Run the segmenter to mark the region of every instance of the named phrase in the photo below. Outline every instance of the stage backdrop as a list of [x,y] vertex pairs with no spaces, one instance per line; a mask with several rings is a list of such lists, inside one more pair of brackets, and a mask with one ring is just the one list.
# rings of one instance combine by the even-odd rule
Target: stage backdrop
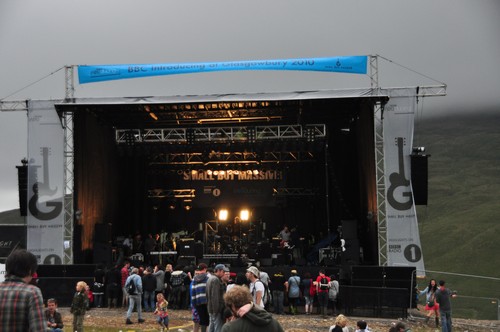
[[385,172],[387,231],[387,257],[389,266],[416,266],[418,275],[425,274],[424,265],[415,206],[412,193],[411,181],[410,154],[412,153],[414,122],[416,104],[415,89],[402,89],[400,90],[390,90],[390,99],[385,106],[383,116]]
[[41,264],[62,264],[63,258],[64,212],[63,206],[64,182],[63,146],[64,132],[60,120],[55,109],[53,101],[30,101],[28,109],[28,198],[27,235],[27,249],[35,255]]

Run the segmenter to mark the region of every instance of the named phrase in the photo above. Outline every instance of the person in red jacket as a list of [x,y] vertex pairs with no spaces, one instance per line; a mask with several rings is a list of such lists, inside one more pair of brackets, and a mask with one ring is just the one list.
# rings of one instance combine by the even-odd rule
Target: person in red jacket
[[317,288],[317,293],[320,311],[320,315],[327,316],[328,300],[329,300],[328,295],[329,289],[330,277],[326,276],[325,274],[325,270],[321,269],[317,278],[316,279],[315,284]]

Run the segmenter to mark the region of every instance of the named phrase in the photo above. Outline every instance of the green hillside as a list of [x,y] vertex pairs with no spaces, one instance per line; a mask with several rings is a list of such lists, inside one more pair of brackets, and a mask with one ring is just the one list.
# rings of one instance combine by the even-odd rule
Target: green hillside
[[[498,238],[500,231],[500,114],[487,113],[483,114],[455,115],[416,121],[415,146],[426,146],[426,153],[432,155],[429,159],[429,198],[427,207],[418,207],[419,226],[425,261],[427,270],[500,278],[500,251]],[[477,278],[466,276],[456,276],[437,273],[428,273],[429,277],[446,280],[450,287],[464,297],[456,299],[454,309],[456,315],[464,317],[488,319],[497,319],[497,304],[487,299],[476,299],[476,297],[500,299],[500,281],[489,278]],[[425,281],[419,283],[424,286]]]

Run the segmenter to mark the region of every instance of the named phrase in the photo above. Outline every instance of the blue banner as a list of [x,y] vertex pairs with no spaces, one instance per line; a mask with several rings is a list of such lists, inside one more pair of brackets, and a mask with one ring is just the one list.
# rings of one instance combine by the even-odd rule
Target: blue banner
[[285,59],[241,61],[199,63],[147,64],[102,65],[89,66],[85,65],[78,66],[79,83],[81,84],[113,80],[155,76],[222,71],[253,70],[287,70],[310,71],[335,72],[357,74],[367,74],[367,56],[347,56],[345,57],[311,58]]

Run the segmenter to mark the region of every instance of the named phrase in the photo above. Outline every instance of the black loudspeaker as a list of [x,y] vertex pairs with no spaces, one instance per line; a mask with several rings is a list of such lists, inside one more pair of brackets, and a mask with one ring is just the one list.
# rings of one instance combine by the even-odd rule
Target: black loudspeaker
[[286,265],[286,256],[282,254],[278,254],[275,256],[277,257],[272,259],[272,264],[275,266],[279,266]]
[[261,258],[260,260],[261,266],[273,266],[273,260],[270,258]]
[[346,250],[341,253],[341,259],[343,263],[348,263],[351,265],[360,263],[359,262],[360,251],[359,248],[359,240],[357,239],[346,239],[345,246]]
[[357,231],[357,220],[342,220],[342,238],[345,239],[356,239],[358,238]]
[[103,264],[104,266],[109,267],[112,265],[112,248],[110,244],[97,242],[94,244],[93,257],[93,262],[96,264]]
[[204,253],[204,244],[201,242],[198,242],[194,243],[194,253],[197,258],[202,258]]
[[112,240],[112,235],[111,237],[112,232],[111,228],[111,224],[105,223],[98,223],[100,224],[95,224],[94,231],[94,242],[97,243],[102,243],[111,244]]
[[272,254],[272,250],[270,244],[268,243],[260,243],[262,244],[258,244],[257,251],[257,257],[260,258],[271,258]]
[[427,205],[428,199],[428,159],[429,155],[417,155],[411,154],[411,182],[413,194],[415,205]]
[[179,257],[177,260],[177,265],[182,266],[196,266],[196,257],[194,256],[179,256]]
[[306,264],[306,259],[304,258],[295,258],[295,265],[300,266],[305,266]]
[[28,184],[28,167],[25,165],[21,166],[15,166],[18,170],[18,187],[19,201],[20,215],[23,216],[27,216],[27,206]]
[[324,258],[320,264],[320,265],[325,266],[333,266],[335,265],[335,261],[333,259],[329,258]]
[[199,264],[203,263],[207,265],[208,266],[210,266],[211,261],[210,259],[200,258],[201,259],[197,259],[198,263]]
[[[177,244],[177,250],[180,256],[196,256],[195,244],[194,240],[184,240],[183,242],[182,238]],[[202,253],[201,257],[204,254]]]

